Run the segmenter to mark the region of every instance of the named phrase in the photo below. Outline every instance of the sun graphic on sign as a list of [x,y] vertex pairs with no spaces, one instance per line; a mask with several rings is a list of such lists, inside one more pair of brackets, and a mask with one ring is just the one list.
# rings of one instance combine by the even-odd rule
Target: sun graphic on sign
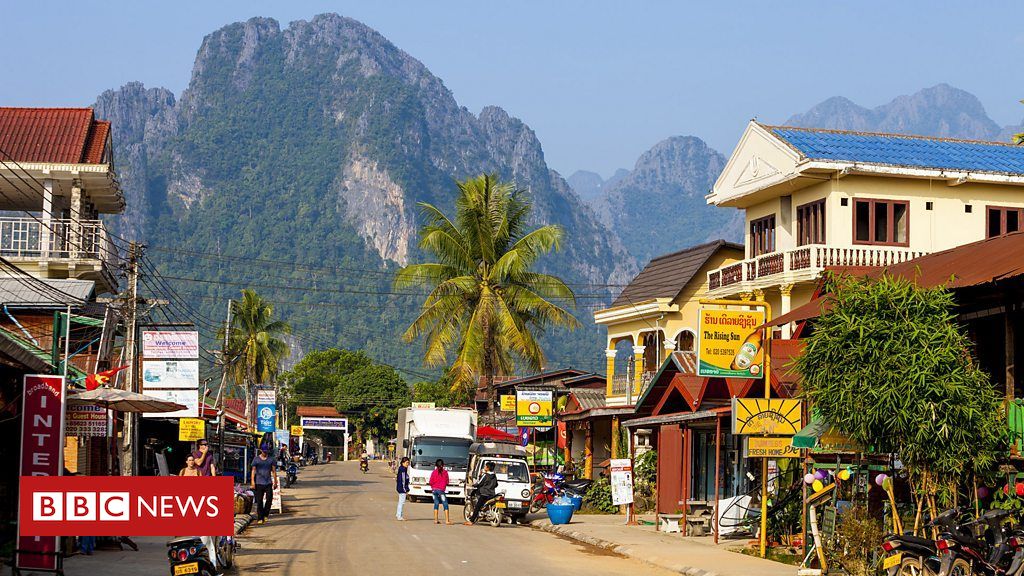
[[800,400],[786,399],[740,399],[736,398],[733,402],[733,434],[794,435],[802,428],[802,408]]

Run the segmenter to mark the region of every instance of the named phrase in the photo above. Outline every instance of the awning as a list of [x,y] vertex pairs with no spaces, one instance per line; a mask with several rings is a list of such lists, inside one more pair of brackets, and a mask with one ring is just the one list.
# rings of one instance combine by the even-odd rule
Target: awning
[[822,296],[796,308],[765,323],[765,327],[782,326],[791,323],[818,317],[822,314],[828,312],[832,306],[832,300],[827,296]]
[[708,419],[720,416],[731,412],[731,407],[722,407],[713,409],[694,412],[680,413],[658,416],[645,417],[627,421],[621,425],[630,428],[645,427],[666,424],[670,424]]

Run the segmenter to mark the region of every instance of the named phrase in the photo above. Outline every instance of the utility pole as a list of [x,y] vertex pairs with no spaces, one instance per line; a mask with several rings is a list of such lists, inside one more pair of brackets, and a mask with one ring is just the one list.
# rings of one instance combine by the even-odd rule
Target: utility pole
[[225,434],[225,418],[226,414],[224,392],[226,384],[228,369],[228,358],[227,358],[232,317],[232,300],[228,298],[227,305],[227,316],[225,326],[224,339],[221,353],[222,375],[221,385],[215,403],[215,407],[218,411],[218,452],[219,458],[223,459]]
[[[129,244],[128,263],[128,290],[125,325],[126,324],[125,356],[128,366],[126,382],[126,391],[137,392],[138,384],[136,343],[138,304],[138,267],[142,252],[142,246],[134,241]],[[138,464],[137,460],[138,450],[138,414],[130,412],[124,415],[122,475],[131,476],[136,475]]]

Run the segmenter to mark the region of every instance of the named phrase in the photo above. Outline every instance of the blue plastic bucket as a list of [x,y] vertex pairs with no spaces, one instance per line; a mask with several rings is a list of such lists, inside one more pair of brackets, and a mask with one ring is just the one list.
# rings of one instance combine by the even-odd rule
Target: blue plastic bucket
[[583,498],[579,496],[570,496],[569,499],[571,500],[574,511],[580,511],[583,503]]
[[574,505],[561,505],[549,504],[546,507],[548,517],[552,524],[555,525],[568,524],[572,517],[574,510]]

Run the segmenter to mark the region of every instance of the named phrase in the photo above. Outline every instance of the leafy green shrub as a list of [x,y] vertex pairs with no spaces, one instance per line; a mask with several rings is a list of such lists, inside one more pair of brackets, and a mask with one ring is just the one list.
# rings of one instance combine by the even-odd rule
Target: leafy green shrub
[[634,466],[634,507],[637,512],[645,512],[653,510],[656,505],[656,488],[657,454],[655,450],[649,450],[637,457]]
[[595,481],[584,496],[584,505],[588,512],[597,513],[614,513],[618,512],[618,506],[612,505],[612,492],[610,482],[607,478],[602,478]]

